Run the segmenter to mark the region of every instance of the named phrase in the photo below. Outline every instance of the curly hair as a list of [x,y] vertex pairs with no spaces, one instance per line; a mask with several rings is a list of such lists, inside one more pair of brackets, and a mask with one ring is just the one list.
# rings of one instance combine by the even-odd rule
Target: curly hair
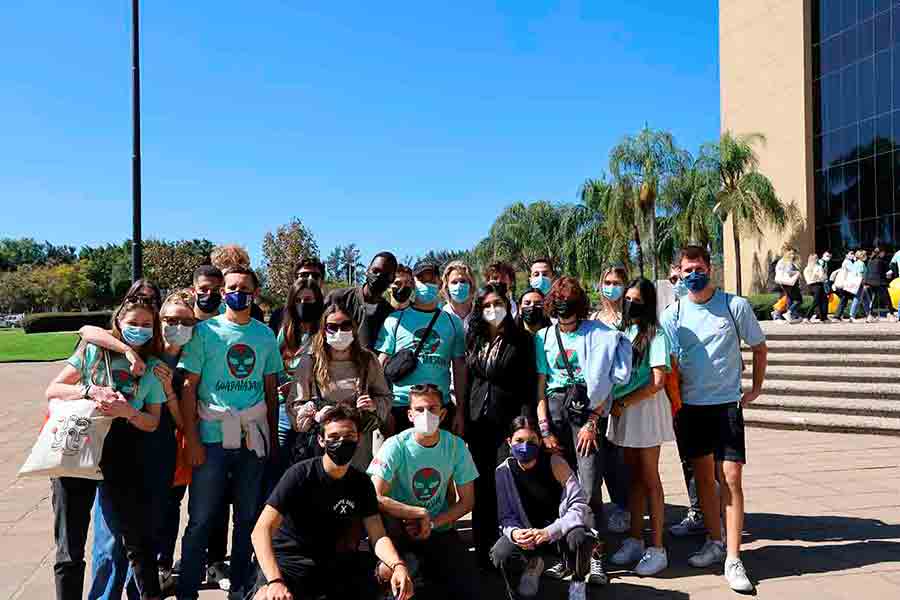
[[250,268],[250,258],[246,249],[236,244],[227,244],[215,247],[210,255],[210,259],[213,266],[223,271],[228,268],[233,267],[239,267]]
[[554,305],[557,299],[566,299],[575,303],[575,314],[578,319],[587,319],[589,308],[589,300],[587,294],[577,279],[570,276],[562,276],[555,281],[552,286],[545,299],[544,306],[544,312],[547,317],[556,317]]

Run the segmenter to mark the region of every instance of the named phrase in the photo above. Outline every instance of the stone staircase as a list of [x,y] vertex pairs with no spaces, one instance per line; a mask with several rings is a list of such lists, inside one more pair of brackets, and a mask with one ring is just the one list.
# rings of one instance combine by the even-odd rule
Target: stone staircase
[[[900,324],[884,322],[868,324],[796,324],[762,322],[769,350],[767,375],[762,396],[744,412],[745,423],[749,426],[774,428],[865,433],[900,436]],[[743,375],[743,385],[746,390],[752,385],[751,354],[746,347],[743,355],[748,366]]]

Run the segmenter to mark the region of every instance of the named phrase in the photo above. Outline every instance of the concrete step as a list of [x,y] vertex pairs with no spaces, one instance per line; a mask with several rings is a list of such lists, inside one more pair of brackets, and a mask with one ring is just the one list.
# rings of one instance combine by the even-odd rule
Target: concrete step
[[889,353],[900,354],[900,341],[894,340],[869,339],[863,340],[841,340],[837,341],[828,338],[816,339],[801,337],[793,339],[777,339],[767,340],[769,354],[788,354],[792,353],[815,354],[885,354]]
[[802,413],[772,410],[764,408],[749,408],[744,410],[744,416],[745,424],[752,427],[761,427],[779,429],[795,429],[817,431],[875,434],[900,436],[900,419],[891,417],[845,415],[813,413]]
[[900,418],[900,402],[895,400],[825,397],[810,397],[784,396],[763,394],[752,405],[755,410],[772,410],[786,412],[811,413],[836,415],[850,415]]
[[765,321],[760,324],[768,339],[795,339],[799,336],[806,338],[828,338],[857,339],[861,340],[877,338],[892,339],[896,340],[900,339],[900,323],[893,323],[883,320],[873,323],[866,323],[862,322],[852,323],[846,321],[839,323],[804,323],[792,325],[782,322]]
[[[824,367],[852,367],[890,369],[900,369],[900,354],[885,353],[881,354],[831,354],[819,352],[815,353],[776,353],[771,351],[768,355],[768,363],[770,367],[779,366]],[[748,372],[752,359],[752,353],[746,351],[741,354],[748,365]],[[897,371],[898,375],[898,381],[900,381],[900,371]]]
[[[795,381],[767,380],[763,389],[766,395],[802,397],[813,397],[875,399],[890,400],[900,402],[900,384],[839,382],[825,381]],[[742,381],[742,387],[746,391],[751,387],[751,381],[747,379]]]
[[[778,364],[773,364],[770,360],[766,374],[766,381],[806,381],[889,384],[894,383],[900,383],[900,368],[893,368],[858,366],[837,366],[833,365],[823,366],[803,364],[785,366]],[[752,369],[748,368],[743,372],[742,377],[746,379],[752,379]]]

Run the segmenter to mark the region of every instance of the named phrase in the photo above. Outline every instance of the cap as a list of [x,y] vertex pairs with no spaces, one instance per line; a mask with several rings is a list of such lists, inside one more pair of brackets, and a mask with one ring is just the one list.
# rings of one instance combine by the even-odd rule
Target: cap
[[419,275],[428,271],[432,271],[435,275],[439,273],[439,269],[438,265],[434,262],[429,260],[421,260],[415,264],[413,271],[414,276],[419,276]]

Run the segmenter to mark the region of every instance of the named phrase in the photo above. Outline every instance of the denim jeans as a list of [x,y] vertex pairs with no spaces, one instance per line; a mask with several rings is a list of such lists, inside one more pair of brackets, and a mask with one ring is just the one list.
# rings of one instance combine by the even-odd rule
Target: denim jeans
[[871,309],[871,298],[868,289],[862,287],[854,298],[850,310],[850,317],[855,318],[857,314],[857,309],[862,301],[864,312],[868,315]]
[[225,501],[227,487],[231,487],[234,505],[234,525],[232,543],[230,579],[232,596],[240,597],[241,592],[253,582],[248,580],[250,572],[250,536],[257,514],[265,460],[246,448],[223,449],[221,442],[205,444],[206,460],[203,464],[194,468],[189,492],[188,523],[182,542],[182,553],[178,598],[197,598],[198,589],[203,577],[203,569],[210,530]]
[[93,480],[63,477],[51,479],[52,505],[54,516],[54,533],[56,548],[54,567],[54,575],[57,600],[82,600],[85,569],[85,549],[91,517],[91,508],[96,494],[97,482]]

